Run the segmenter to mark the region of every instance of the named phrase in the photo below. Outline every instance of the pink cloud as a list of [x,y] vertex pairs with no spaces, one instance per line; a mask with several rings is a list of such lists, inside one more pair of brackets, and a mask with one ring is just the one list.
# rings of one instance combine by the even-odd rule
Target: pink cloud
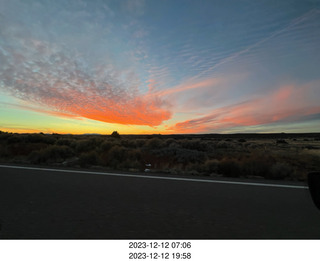
[[278,122],[293,122],[309,115],[320,113],[320,106],[315,102],[310,102],[310,93],[314,92],[318,83],[301,86],[289,85],[283,86],[263,97],[254,99],[241,103],[216,109],[206,116],[177,123],[174,125],[169,127],[168,130],[180,133],[191,133],[217,131],[235,127],[248,126],[253,126],[273,123]]
[[217,84],[221,83],[221,79],[215,78],[210,78],[201,81],[195,82],[187,82],[183,84],[176,86],[172,88],[155,92],[151,93],[152,96],[160,96],[160,97],[174,94],[191,90],[204,88],[216,86]]

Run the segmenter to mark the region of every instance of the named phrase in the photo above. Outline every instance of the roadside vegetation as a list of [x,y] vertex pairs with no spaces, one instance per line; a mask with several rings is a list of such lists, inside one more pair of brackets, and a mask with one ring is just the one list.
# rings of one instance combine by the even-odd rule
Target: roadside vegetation
[[5,163],[64,166],[70,167],[91,168],[119,171],[140,172],[158,172],[180,175],[215,176],[296,180],[305,180],[308,172],[320,170],[320,134],[297,134],[259,135],[255,134],[221,135],[120,135],[117,131],[109,135],[79,135],[41,134],[20,134],[0,132],[0,162]]

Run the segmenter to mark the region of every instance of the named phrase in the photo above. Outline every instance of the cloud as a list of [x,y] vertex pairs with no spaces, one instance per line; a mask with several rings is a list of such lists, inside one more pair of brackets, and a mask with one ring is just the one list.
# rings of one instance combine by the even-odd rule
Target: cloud
[[[235,47],[226,49],[221,49],[217,47],[214,49],[208,46],[202,48],[204,49],[196,51],[188,45],[182,46],[179,54],[182,62],[185,66],[184,71],[190,69],[193,74],[192,80],[197,80],[210,77],[218,77],[231,69],[232,67],[238,70],[249,62],[255,66],[260,66],[266,62],[264,60],[270,59],[268,50],[276,53],[272,58],[276,59],[283,58],[288,55],[292,55],[290,46],[297,45],[295,52],[300,53],[308,46],[310,51],[317,51],[319,44],[319,34],[314,33],[310,28],[319,27],[319,10],[315,9],[311,9],[275,30],[265,30],[263,27],[258,29],[257,32],[252,32],[246,36],[234,38]],[[246,45],[241,42],[246,40]],[[272,24],[266,25],[272,27]]]
[[[84,71],[78,61],[47,43],[32,39],[24,40],[24,48],[29,56],[31,52],[34,59],[26,58],[26,54],[15,49],[14,51],[7,50],[1,52],[2,58],[2,65],[0,71],[0,81],[1,87],[12,95],[23,100],[52,109],[53,113],[66,115],[79,116],[105,122],[138,125],[144,125],[155,126],[159,125],[165,120],[170,119],[171,113],[165,109],[165,102],[155,97],[151,99],[138,93],[137,88],[134,84],[134,79],[132,79],[133,86],[124,86],[132,77],[129,73],[118,71],[105,67],[98,68],[89,74]],[[45,113],[50,110],[44,110]]]
[[[204,88],[213,87],[221,83],[222,80],[217,78],[211,78],[209,79],[205,79],[201,81],[195,82],[186,82],[177,86],[164,90],[162,90],[151,93],[152,96],[159,96],[161,97],[179,93],[184,92],[190,90],[196,90]],[[154,80],[152,80],[153,85],[154,84]]]
[[203,117],[193,119],[177,123],[167,129],[178,133],[223,131],[227,129],[246,126],[253,126],[276,123],[284,123],[295,122],[305,118],[306,120],[312,116],[320,113],[320,107],[317,101],[309,99],[311,95],[319,96],[319,91],[318,87],[320,82],[318,81],[301,86],[295,85],[285,85],[280,87],[276,90],[264,96],[240,103],[215,109],[210,113]]
[[47,110],[42,108],[38,108],[33,106],[20,104],[16,104],[7,102],[0,102],[0,104],[5,105],[3,106],[15,108],[22,110],[27,110],[50,115],[59,117],[70,118],[81,119],[79,116],[68,113],[65,113],[58,111]]
[[[5,25],[0,32],[0,89],[5,92],[35,106],[23,108],[59,116],[75,118],[82,117],[109,123],[118,123],[123,124],[157,126],[172,116],[165,101],[158,97],[151,97],[139,92],[141,82],[134,69],[134,64],[130,66],[124,66],[112,58],[112,48],[98,49],[102,46],[97,44],[97,51],[92,48],[89,41],[87,52],[83,52],[86,41],[76,30],[68,39],[66,34],[52,30],[46,33],[44,25],[29,25],[10,20],[6,15],[0,18]],[[91,33],[91,27],[95,26],[96,18],[93,23],[89,23],[84,26],[83,33],[88,33],[87,38],[94,37],[98,32]],[[69,14],[68,21],[79,18],[79,13],[74,14],[67,10],[63,12]],[[142,5],[135,1],[134,5],[129,7],[135,10],[142,9]],[[49,35],[59,33],[54,37],[54,41],[48,41]],[[75,29],[75,24],[70,22],[66,27]],[[38,33],[29,29],[33,26],[37,26]],[[40,106],[45,109],[34,109]],[[85,13],[81,12],[80,19]],[[129,62],[131,57],[126,57]]]
[[123,7],[126,12],[128,12],[133,15],[140,16],[144,14],[145,10],[145,0],[126,0],[128,1],[124,2]]
[[[32,1],[25,3],[19,0],[0,2],[0,89],[26,102],[20,108],[63,117],[79,118],[83,117],[109,123],[116,123],[156,127],[171,118],[170,124],[182,115],[190,115],[207,115],[172,125],[170,129],[179,132],[203,132],[237,126],[250,126],[266,122],[289,121],[317,110],[315,99],[320,96],[314,87],[308,96],[296,85],[279,86],[288,79],[301,84],[306,79],[317,79],[319,55],[319,10],[304,8],[300,10],[281,8],[277,4],[275,9],[262,5],[249,6],[244,13],[235,8],[208,8],[216,5],[209,1],[183,9],[177,4],[150,3],[143,0],[113,1],[97,0],[93,1],[71,0],[67,2],[55,1]],[[236,76],[248,73],[243,80]],[[305,97],[301,101],[296,97]],[[312,101],[310,107],[306,101]],[[174,111],[177,117],[172,119]],[[162,16],[163,12],[170,16]]]

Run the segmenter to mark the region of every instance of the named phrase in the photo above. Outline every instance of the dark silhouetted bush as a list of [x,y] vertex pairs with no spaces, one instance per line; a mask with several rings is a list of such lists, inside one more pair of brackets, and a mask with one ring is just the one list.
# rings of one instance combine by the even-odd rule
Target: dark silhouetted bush
[[90,137],[92,138],[85,138],[87,139],[77,141],[76,143],[72,145],[78,153],[87,152],[94,150],[99,147],[99,139],[95,137]]
[[111,140],[106,140],[102,143],[101,143],[100,147],[101,151],[106,152],[108,152],[113,146],[117,145],[116,143]]
[[39,151],[34,151],[30,154],[28,158],[31,163],[36,163],[34,164],[41,163],[39,164],[46,163],[50,163],[61,162],[70,157],[74,155],[73,151],[68,147],[66,146],[62,146],[52,145],[48,147]]
[[190,163],[199,162],[204,162],[206,158],[206,154],[203,152],[195,150],[183,149],[177,149],[176,153],[175,158],[178,163],[182,163],[186,164],[192,162]]
[[272,164],[272,163],[271,159],[266,158],[262,156],[251,156],[250,158],[246,159],[243,160],[241,165],[242,171],[242,175],[245,176],[257,176],[266,177],[268,174],[270,168],[270,164]]
[[184,140],[182,141],[181,142],[181,146],[186,149],[200,151],[206,151],[207,149],[207,142],[198,140]]
[[124,159],[125,159],[126,153],[126,149],[124,147],[116,145],[117,146],[112,147],[112,148],[109,152],[108,154],[110,159],[111,159],[115,160],[120,161]]
[[309,150],[315,150],[320,149],[318,147],[311,145],[306,145],[305,148]]
[[9,136],[7,139],[7,144],[22,143],[26,142],[25,141],[25,137],[21,135],[16,134]]
[[210,159],[205,162],[204,167],[206,173],[217,173],[219,168],[219,161],[215,159]]
[[98,165],[99,161],[99,158],[97,152],[93,151],[89,151],[91,152],[86,152],[81,154],[79,158],[79,163],[81,167],[87,167],[95,165]]
[[111,167],[115,169],[119,169],[122,162],[126,159],[126,155],[127,151],[124,147],[117,145],[115,146],[113,146],[109,151],[106,158],[104,159],[105,161],[103,162],[105,166]]
[[145,145],[147,145],[145,146],[152,150],[153,149],[158,149],[163,147],[164,145],[163,141],[159,138],[151,138],[153,139],[149,139],[146,143]]
[[12,134],[11,134],[7,132],[1,132],[0,135],[0,142],[6,141]]
[[227,177],[239,177],[241,173],[241,169],[238,161],[231,159],[225,159],[219,162],[218,171],[221,175],[222,174]]
[[267,178],[274,179],[284,179],[290,176],[291,176],[293,170],[291,166],[286,163],[278,162],[274,164],[273,164],[267,176]]
[[167,146],[170,146],[172,144],[176,143],[176,140],[172,138],[169,138],[164,141],[165,145],[165,146],[169,147]]
[[227,149],[234,148],[234,145],[231,143],[223,141],[220,141],[216,143],[215,146],[216,149]]
[[282,139],[280,139],[275,142],[278,144],[288,144],[288,142]]
[[7,150],[7,146],[0,144],[0,157],[2,158],[6,158],[10,155],[9,154]]
[[61,138],[61,139],[56,140],[55,144],[61,146],[63,145],[68,146],[70,147],[73,141],[72,140],[72,139]]
[[31,143],[37,143],[54,144],[56,140],[56,138],[55,137],[51,135],[39,134],[28,134],[26,137],[26,142]]

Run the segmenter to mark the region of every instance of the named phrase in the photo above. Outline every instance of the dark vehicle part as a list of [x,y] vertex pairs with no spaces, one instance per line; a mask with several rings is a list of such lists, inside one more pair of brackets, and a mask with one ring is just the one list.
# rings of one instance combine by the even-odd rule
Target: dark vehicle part
[[320,208],[320,172],[310,172],[308,175],[308,184],[310,193],[313,201],[319,210]]

